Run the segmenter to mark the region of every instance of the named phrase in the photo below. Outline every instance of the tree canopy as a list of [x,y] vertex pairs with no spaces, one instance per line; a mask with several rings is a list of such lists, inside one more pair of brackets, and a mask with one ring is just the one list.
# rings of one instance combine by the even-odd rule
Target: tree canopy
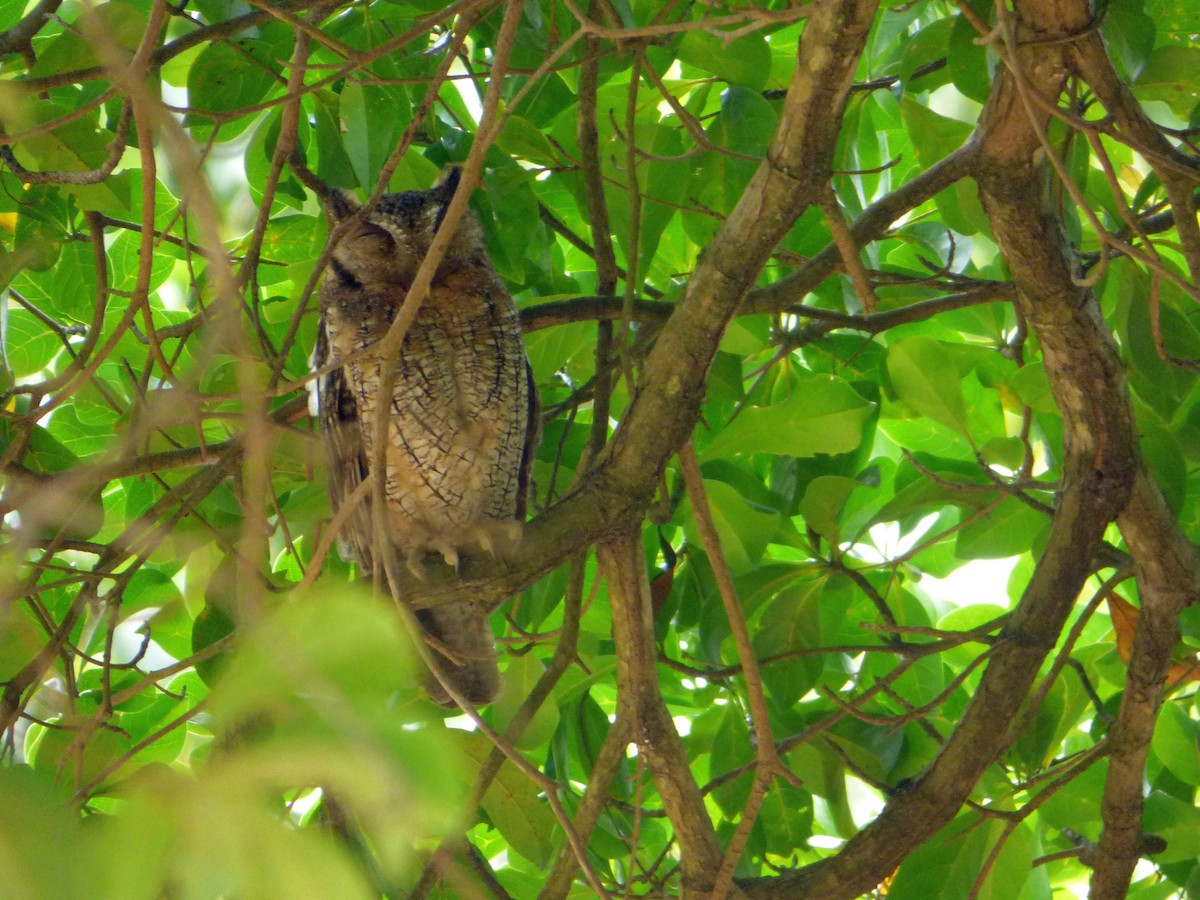
[[[33,0],[0,6],[0,463],[4,479],[0,641],[0,855],[5,897],[504,897],[679,896],[959,898],[1166,897],[1200,892],[1200,724],[1195,701],[1200,624],[1200,221],[1200,14],[1188,0],[923,0],[888,8],[873,0],[667,0],[182,0]],[[457,216],[468,197],[497,269],[519,305],[544,417],[531,518],[515,553],[395,576],[398,606],[379,572],[359,572],[338,557],[309,395],[318,285],[332,240],[308,175],[371,202],[387,191],[429,188],[450,165],[462,167]],[[495,607],[504,692],[489,708],[447,713],[424,696],[410,610],[466,598]]]

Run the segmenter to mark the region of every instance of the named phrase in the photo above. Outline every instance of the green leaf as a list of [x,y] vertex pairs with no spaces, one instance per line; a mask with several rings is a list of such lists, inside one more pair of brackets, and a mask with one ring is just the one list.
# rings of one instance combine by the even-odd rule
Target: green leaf
[[1024,404],[1040,411],[1051,411],[1056,409],[1044,368],[1040,363],[1030,363],[1023,366],[1009,379],[1008,384],[1017,395],[1019,400]]
[[[740,86],[732,86],[722,95],[720,112],[707,133],[718,146],[752,157],[764,156],[778,124],[778,112],[758,93]],[[722,158],[718,166],[723,175],[720,186],[724,189],[723,202],[718,209],[731,210],[756,168],[751,160]]]
[[153,566],[145,565],[132,575],[126,585],[121,600],[123,613],[130,613],[150,607],[165,607],[182,601],[182,595],[169,573]]
[[219,42],[210,43],[201,53],[189,70],[187,86],[190,106],[199,112],[224,113],[234,112],[256,104],[278,83],[277,75],[269,56],[269,48],[257,41],[241,40],[234,44]]
[[858,481],[841,476],[819,476],[810,482],[799,505],[799,513],[804,516],[807,525],[835,546],[840,542],[840,530],[838,524],[838,517],[844,503],[854,489],[861,486]]
[[[725,710],[713,740],[711,755],[711,771],[714,776],[721,776],[740,768],[754,758],[750,746],[749,731],[741,710],[737,706],[729,705]],[[723,783],[711,793],[726,818],[735,818],[745,805],[753,783],[753,771],[748,769],[736,777]]]
[[40,189],[33,198],[34,202],[19,210],[16,223],[12,253],[4,252],[0,257],[4,264],[3,275],[5,283],[21,271],[41,273],[49,270],[56,263],[67,236],[62,220],[65,216],[63,197]]
[[70,811],[60,786],[55,787],[53,773],[43,776],[24,764],[0,767],[0,805],[6,812],[0,819],[0,852],[4,861],[4,895],[11,898],[66,899],[89,894],[87,878],[91,857],[82,844],[78,817]]
[[90,247],[77,241],[63,246],[57,263],[50,272],[35,274],[26,271],[14,279],[13,286],[42,311],[66,320],[63,324],[90,324],[95,300],[95,269]]
[[384,162],[392,152],[403,129],[410,117],[396,89],[350,81],[342,91],[340,99],[340,111],[344,124],[343,138],[346,155],[350,162],[357,182],[367,190],[373,189]]
[[[749,504],[736,489],[725,483],[705,479],[705,486],[716,531],[730,569],[735,573],[746,571],[756,564],[779,527],[780,519],[778,513],[759,509]],[[687,506],[683,513],[685,533],[691,545],[701,546],[691,510],[689,497]]]
[[1126,74],[1135,78],[1141,73],[1153,50],[1155,41],[1155,22],[1142,0],[1109,0],[1101,24],[1101,32],[1111,55],[1118,61]]
[[936,89],[947,81],[948,74],[944,68],[916,77],[916,71],[946,58],[951,31],[958,18],[941,18],[916,31],[904,43],[903,57],[900,62],[898,74],[904,93],[923,93]]
[[1154,754],[1170,771],[1187,784],[1200,786],[1200,756],[1197,752],[1197,742],[1200,738],[1200,724],[1189,717],[1177,703],[1167,702],[1162,706],[1156,723],[1151,745]]
[[1163,36],[1178,40],[1183,40],[1200,32],[1200,11],[1185,0],[1145,0],[1145,10],[1157,24],[1157,29]]
[[1012,471],[1018,470],[1024,461],[1025,455],[1025,444],[1019,437],[999,437],[988,440],[980,449],[981,456],[991,465],[1003,467]]
[[1194,865],[1200,853],[1200,810],[1191,801],[1184,801],[1155,789],[1146,798],[1144,808],[1143,827],[1148,832],[1160,835],[1167,841],[1167,851],[1154,857],[1154,862],[1160,865],[1182,860]]
[[[352,590],[343,591],[277,609],[243,636],[214,696],[214,718],[219,728],[232,727],[239,722],[285,703],[295,721],[319,722],[336,714],[338,707],[346,705],[366,711],[381,700],[394,698],[406,684],[415,688],[411,646],[393,611]],[[223,600],[226,610],[235,607],[245,586],[232,556],[219,572],[227,579]],[[323,690],[315,692],[293,690],[296,678],[302,683],[318,678]],[[210,605],[215,606],[220,588],[210,591]],[[382,715],[383,709],[375,709],[372,716]]]
[[[59,440],[47,429],[41,426],[35,426],[30,434],[29,451],[23,461],[26,466],[35,472],[51,474],[67,471],[79,464],[79,457],[72,450]],[[1,423],[0,435],[3,435],[3,443],[6,449],[11,438],[7,430],[7,423]]]
[[0,7],[0,30],[6,30],[19,22],[23,17],[25,10],[23,6],[19,4],[11,4]]
[[765,38],[758,31],[726,43],[720,36],[700,29],[692,29],[685,32],[677,47],[677,55],[681,61],[704,71],[712,73],[733,85],[739,85],[757,93],[764,88],[771,68],[771,53]]
[[865,772],[872,778],[882,781],[888,781],[888,774],[899,754],[903,741],[903,736],[890,728],[859,722],[848,722],[842,721],[830,733],[830,740],[834,741],[853,766]]
[[[363,873],[353,865],[344,844],[324,840],[313,831],[286,826],[263,796],[274,781],[263,759],[242,752],[198,782],[160,766],[124,794],[121,815],[97,818],[90,832],[96,847],[138,846],[138,854],[105,853],[91,873],[96,883],[114,886],[104,896],[156,896],[171,889],[187,896],[297,896],[312,891],[322,896],[369,898]],[[290,748],[274,757],[280,773],[330,783],[332,769],[344,777],[347,767],[326,750],[324,757],[313,751]],[[342,803],[362,811],[343,791],[339,796]],[[365,779],[368,768],[360,757],[358,774]],[[379,785],[380,796],[394,793]]]
[[1157,100],[1167,103],[1177,115],[1186,120],[1200,99],[1200,47],[1192,46],[1166,45],[1155,49],[1133,85],[1133,93],[1139,100]]
[[74,197],[81,210],[101,212],[113,217],[128,218],[133,209],[132,195],[134,180],[132,171],[124,171],[106,178],[98,184],[63,186]]
[[46,324],[25,309],[17,307],[8,310],[6,317],[0,319],[4,326],[2,337],[4,354],[13,375],[19,378],[26,378],[43,370],[63,348],[61,341],[49,329]]
[[925,167],[931,166],[964,145],[972,131],[971,125],[936,113],[906,95],[901,102],[901,115],[920,164]]
[[[505,760],[483,798],[482,807],[491,822],[513,850],[540,868],[548,864],[553,847],[552,838],[558,824],[551,809],[539,795],[539,787],[510,762]],[[492,748],[490,741],[478,734],[463,735],[463,746],[468,757],[475,766],[482,766]]]
[[37,61],[29,74],[35,78],[97,65],[99,61],[91,39],[92,35],[101,34],[123,51],[132,51],[137,48],[146,28],[147,16],[140,4],[121,0],[113,0],[113,2],[101,3],[76,19],[74,28],[63,32],[53,39],[48,46],[39,52]]
[[501,132],[496,141],[496,145],[512,155],[543,166],[555,166],[558,162],[558,155],[543,131],[522,116],[512,115],[507,119]]
[[817,684],[824,666],[822,655],[799,656],[788,659],[766,661],[771,657],[820,647],[823,635],[821,624],[821,602],[826,585],[826,578],[798,582],[783,589],[767,608],[757,623],[753,639],[756,656],[764,662],[761,670],[764,684],[773,700],[782,708],[792,707]]
[[276,219],[263,242],[262,250],[264,258],[283,263],[295,263],[314,259],[320,255],[326,236],[324,221],[316,216],[292,215]]
[[919,415],[931,418],[953,429],[966,437],[970,437],[961,384],[962,374],[953,356],[943,344],[929,337],[915,336],[901,340],[889,347],[886,362],[888,376],[898,396]]
[[809,792],[777,779],[772,783],[763,800],[759,815],[759,822],[764,833],[767,852],[786,858],[794,853],[796,848],[804,845],[812,832],[813,820],[813,801]]
[[[50,131],[42,131],[17,144],[17,154],[31,169],[46,171],[60,170],[78,172],[88,171],[99,165],[104,159],[108,142],[114,136],[99,129],[99,115],[85,115],[73,119]],[[70,109],[57,104],[47,103],[34,107],[33,117],[36,124],[48,123],[66,117]]]
[[[111,277],[110,286],[114,290],[132,293],[136,286],[140,268],[141,240],[139,235],[129,231],[122,231],[109,246],[108,251]],[[175,267],[176,257],[170,250],[160,245],[154,248],[150,269],[149,278],[146,288],[151,295],[165,283]]]
[[0,679],[8,680],[37,656],[43,645],[43,633],[37,625],[31,612],[15,604],[0,612]]
[[[530,694],[547,667],[534,653],[526,653],[512,658],[502,675],[502,687],[500,697],[492,706],[495,726],[502,734],[519,708]],[[545,745],[557,729],[559,722],[559,708],[552,697],[541,704],[528,725],[514,744],[518,749],[531,750]]]
[[80,729],[87,717],[82,715],[63,716],[55,725],[59,727],[48,729],[32,747],[28,759],[35,769],[49,778],[70,764],[78,773],[82,783],[89,783],[97,779],[127,752],[132,749],[132,742],[125,736],[111,730],[98,731],[89,736],[81,748],[74,738],[73,732]]
[[973,24],[964,16],[955,16],[950,38],[947,60],[949,72],[954,85],[963,95],[981,104],[987,101],[991,88],[991,75],[988,69],[987,48],[977,42],[979,35]]
[[[1019,897],[1031,872],[1035,843],[1032,830],[1023,822],[1008,836],[1002,822],[990,821],[972,827],[960,818],[946,827],[904,861],[888,889],[889,900],[913,900],[935,896],[945,900],[965,900],[970,897],[1006,900]],[[1008,837],[981,884],[976,889],[976,881],[993,844],[1004,836]]]
[[1137,426],[1142,435],[1141,448],[1150,471],[1172,511],[1178,514],[1186,502],[1188,483],[1187,464],[1175,433],[1162,422],[1154,412],[1139,408],[1135,404]]
[[875,407],[839,378],[827,376],[804,376],[794,385],[783,402],[772,406],[749,406],[717,435],[701,455],[704,460],[726,455],[769,453],[800,457],[847,452],[858,447],[862,440],[862,429]]
[[991,510],[965,525],[957,534],[954,550],[960,559],[997,559],[1018,555],[1031,549],[1036,538],[1049,527],[1050,518],[1013,497],[1007,497]]
[[329,186],[351,189],[359,186],[344,146],[341,132],[340,95],[327,90],[313,92],[315,115],[314,133],[317,151],[316,174]]

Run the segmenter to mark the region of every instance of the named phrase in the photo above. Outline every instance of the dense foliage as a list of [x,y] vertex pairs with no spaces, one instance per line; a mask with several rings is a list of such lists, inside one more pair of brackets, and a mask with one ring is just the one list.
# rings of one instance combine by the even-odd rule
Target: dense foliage
[[[11,0],[0,7],[0,193],[2,564],[0,587],[0,893],[9,898],[715,895],[924,898],[1091,896],[1156,898],[1200,892],[1200,737],[1191,654],[1200,644],[1200,373],[1199,14],[1189,1],[971,0],[656,3],[645,0],[324,0]],[[317,281],[329,253],[327,225],[305,173],[364,197],[431,186],[449,164],[459,164],[495,264],[521,308],[544,415],[533,516],[517,554],[399,580],[416,608],[467,596],[492,605],[505,686],[500,701],[465,718],[425,698],[412,641],[384,583],[338,559],[308,396]]]

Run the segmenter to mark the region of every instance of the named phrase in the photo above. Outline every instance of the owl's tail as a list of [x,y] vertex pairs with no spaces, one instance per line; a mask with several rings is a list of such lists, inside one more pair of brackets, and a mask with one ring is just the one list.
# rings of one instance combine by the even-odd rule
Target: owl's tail
[[[498,665],[493,636],[486,614],[475,604],[468,602],[456,602],[429,609],[416,610],[416,615],[423,628],[447,653],[440,652],[435,643],[430,649],[434,663],[438,665],[442,674],[464,698],[476,706],[490,703],[498,694],[500,685]],[[451,707],[455,704],[432,672],[427,678],[426,688],[431,698],[440,705]]]

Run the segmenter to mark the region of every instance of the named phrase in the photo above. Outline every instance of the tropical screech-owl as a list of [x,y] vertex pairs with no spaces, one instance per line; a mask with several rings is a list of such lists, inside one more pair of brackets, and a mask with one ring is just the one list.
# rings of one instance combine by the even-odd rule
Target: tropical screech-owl
[[[437,231],[460,178],[456,169],[433,190],[385,194],[373,211],[353,222],[335,249],[320,289],[320,317],[314,367],[347,361],[318,379],[317,389],[332,505],[335,513],[371,473],[376,422],[385,409],[389,417],[386,451],[386,518],[392,551],[420,574],[424,554],[434,552],[456,567],[460,550],[473,546],[491,552],[516,542],[523,522],[539,425],[537,397],[516,308],[486,255],[481,227],[471,213],[465,215],[406,334],[397,360],[386,360],[371,346],[386,334]],[[416,611],[442,672],[465,698],[478,705],[494,699],[500,683],[487,610],[469,601]],[[339,536],[343,554],[369,573],[376,558],[370,494],[352,511]],[[329,191],[323,198],[330,219],[336,224],[354,215],[360,204],[346,193]],[[379,397],[384,365],[395,369],[390,398]],[[435,702],[453,703],[432,675],[426,685]]]

